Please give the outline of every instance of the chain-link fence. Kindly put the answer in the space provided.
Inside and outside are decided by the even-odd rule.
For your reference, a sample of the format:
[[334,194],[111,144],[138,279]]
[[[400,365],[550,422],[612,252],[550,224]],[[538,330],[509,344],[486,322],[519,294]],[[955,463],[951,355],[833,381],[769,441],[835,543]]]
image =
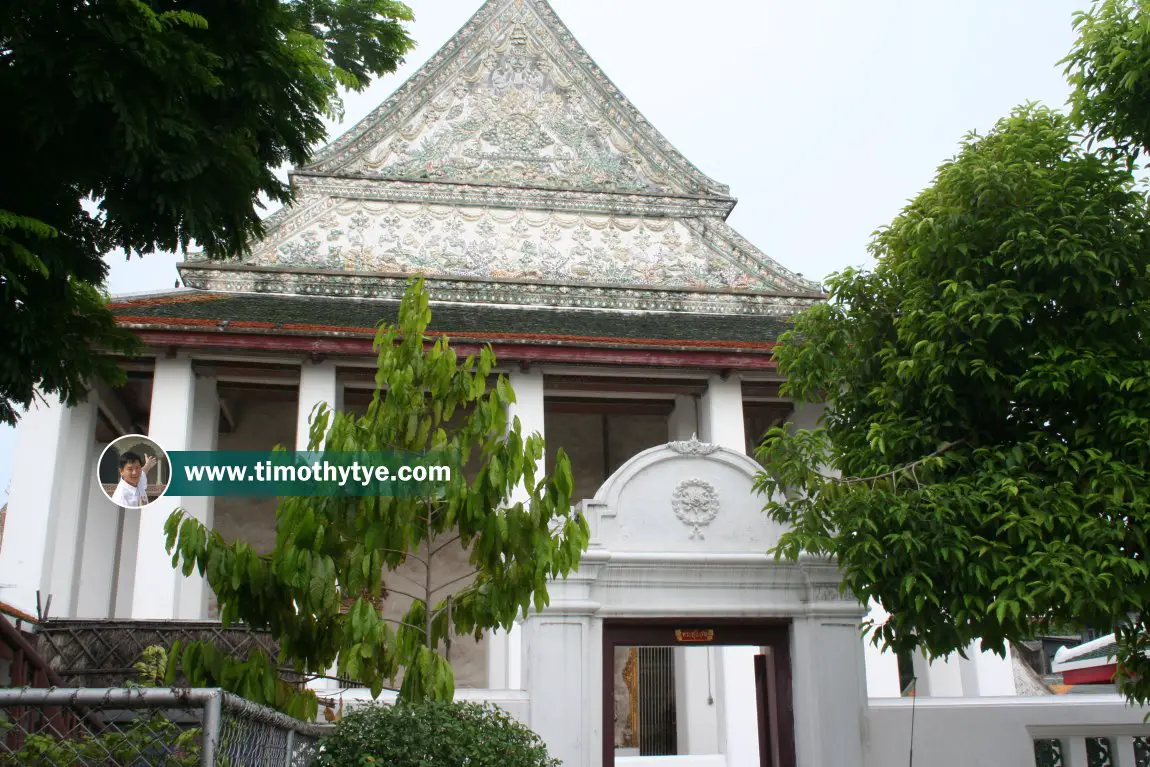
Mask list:
[[305,723],[216,689],[92,688],[0,689],[0,765],[25,765],[44,767],[309,767],[318,755],[318,740],[330,727]]

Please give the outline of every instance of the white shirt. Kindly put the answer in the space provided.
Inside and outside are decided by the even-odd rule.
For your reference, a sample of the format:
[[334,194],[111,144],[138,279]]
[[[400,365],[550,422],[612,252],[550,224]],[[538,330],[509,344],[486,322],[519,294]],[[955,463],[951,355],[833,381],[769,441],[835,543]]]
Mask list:
[[147,488],[148,482],[146,475],[141,473],[138,486],[134,487],[125,480],[121,478],[112,496],[112,500],[117,506],[128,508],[138,508],[148,502]]

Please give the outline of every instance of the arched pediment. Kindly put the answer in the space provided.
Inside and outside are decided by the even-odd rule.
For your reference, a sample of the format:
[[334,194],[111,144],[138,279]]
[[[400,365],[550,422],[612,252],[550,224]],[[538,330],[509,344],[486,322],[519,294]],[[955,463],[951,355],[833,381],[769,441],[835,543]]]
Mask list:
[[747,553],[762,554],[776,543],[784,528],[762,513],[763,498],[753,492],[754,479],[761,467],[749,457],[737,451],[693,440],[656,446],[634,456],[606,480],[593,499],[583,504],[593,526],[593,544],[613,552]]

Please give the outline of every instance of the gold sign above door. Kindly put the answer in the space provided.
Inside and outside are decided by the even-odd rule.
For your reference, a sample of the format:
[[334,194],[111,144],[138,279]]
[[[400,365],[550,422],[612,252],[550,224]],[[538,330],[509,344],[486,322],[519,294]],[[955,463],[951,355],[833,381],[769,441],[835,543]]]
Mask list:
[[675,631],[675,637],[678,642],[710,642],[714,640],[714,630],[708,629],[680,629]]

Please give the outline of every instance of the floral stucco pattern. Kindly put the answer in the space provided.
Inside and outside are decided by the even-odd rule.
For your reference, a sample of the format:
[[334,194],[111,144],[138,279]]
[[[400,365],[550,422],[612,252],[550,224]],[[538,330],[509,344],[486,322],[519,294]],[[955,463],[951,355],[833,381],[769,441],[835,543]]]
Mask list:
[[[590,181],[594,188],[673,188],[676,192],[726,197],[730,189],[701,173],[664,138],[612,84],[544,0],[495,0],[485,3],[475,16],[388,100],[347,133],[319,152],[309,170],[319,172],[361,172],[388,167],[389,173],[438,171],[445,173],[489,173],[494,176],[545,179],[548,184],[560,177]],[[504,112],[500,124],[479,124],[492,103],[510,96],[526,108],[518,113]],[[553,118],[561,113],[578,122],[555,125]],[[603,176],[604,172],[617,174],[611,180]]]
[[396,133],[359,157],[348,170],[390,177],[653,193],[675,191],[667,179],[594,106],[586,101],[570,79],[545,52],[535,45],[523,26],[517,24],[502,41],[423,107]]
[[481,279],[532,279],[615,285],[648,285],[675,288],[730,288],[768,290],[780,288],[779,280],[767,271],[754,269],[755,264],[739,264],[713,247],[683,220],[434,205],[351,200],[318,212],[311,225],[300,228],[274,248],[258,249],[247,265],[346,270],[351,272],[447,275]]

